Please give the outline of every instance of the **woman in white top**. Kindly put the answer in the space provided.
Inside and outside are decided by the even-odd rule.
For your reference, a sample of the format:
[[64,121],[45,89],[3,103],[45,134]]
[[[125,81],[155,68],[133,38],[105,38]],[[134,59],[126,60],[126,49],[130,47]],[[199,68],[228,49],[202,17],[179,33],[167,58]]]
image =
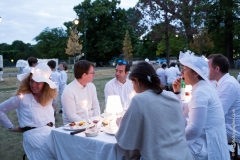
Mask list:
[[[185,106],[183,113],[187,115],[185,115],[187,122],[185,129],[186,138],[191,152],[196,160],[229,160],[230,156],[227,144],[227,141],[224,115],[222,107],[216,91],[208,79],[209,70],[208,65],[204,57],[200,57],[194,56],[194,54],[189,51],[185,53],[180,52],[179,60],[183,67],[182,72],[182,76],[186,85],[192,85],[192,97],[186,108]],[[179,93],[180,89],[181,82],[181,78],[174,81],[173,86],[174,92],[179,95],[179,99],[181,98]]]
[[141,62],[136,65],[129,77],[132,81],[134,89],[137,94],[133,97],[128,109],[121,120],[118,132],[116,135],[117,142],[120,147],[126,150],[132,150],[139,151],[141,155],[141,160],[191,160],[193,158],[188,148],[184,132],[184,123],[181,111],[180,103],[174,93],[166,91],[163,91],[160,85],[160,81],[153,67],[146,62]]
[[[49,78],[51,74],[51,69],[45,64],[38,64],[30,73],[18,75],[18,79],[22,82],[21,83],[17,91],[16,95],[11,98],[0,104],[0,122],[4,127],[9,129],[9,131],[23,133],[23,146],[28,159],[37,160],[35,159],[42,160],[51,159],[55,159],[47,146],[47,139],[51,131],[54,127],[55,120],[54,117],[54,111],[52,106],[52,102],[53,98],[57,96],[57,87]],[[17,109],[17,111],[19,126],[15,127],[12,123],[7,117],[6,112]]]

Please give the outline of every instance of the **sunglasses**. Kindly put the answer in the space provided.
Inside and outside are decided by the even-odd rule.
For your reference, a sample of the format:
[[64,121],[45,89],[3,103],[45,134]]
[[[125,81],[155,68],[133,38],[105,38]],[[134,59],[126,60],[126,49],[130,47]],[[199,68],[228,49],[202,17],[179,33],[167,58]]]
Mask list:
[[122,64],[125,65],[128,63],[126,61],[122,60],[118,60],[118,64]]

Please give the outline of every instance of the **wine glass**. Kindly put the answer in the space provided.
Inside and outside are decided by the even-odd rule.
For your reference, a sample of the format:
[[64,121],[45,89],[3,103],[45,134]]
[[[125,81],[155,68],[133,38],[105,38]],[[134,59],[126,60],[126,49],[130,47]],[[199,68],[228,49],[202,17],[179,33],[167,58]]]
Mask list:
[[95,124],[95,128],[97,128],[97,124],[100,120],[100,111],[98,110],[92,110],[92,112],[91,119],[94,124]]

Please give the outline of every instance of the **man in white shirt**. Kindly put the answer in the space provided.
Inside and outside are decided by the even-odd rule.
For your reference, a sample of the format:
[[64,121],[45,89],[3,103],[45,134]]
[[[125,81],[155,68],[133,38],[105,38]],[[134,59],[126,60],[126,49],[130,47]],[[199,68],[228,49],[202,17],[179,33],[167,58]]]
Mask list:
[[88,120],[91,116],[95,116],[99,114],[100,108],[95,85],[91,83],[93,79],[95,74],[94,69],[94,65],[91,63],[85,60],[80,60],[74,64],[74,74],[75,78],[71,83],[66,86],[62,94],[61,99],[63,110],[63,123],[64,125],[72,122],[76,122]]
[[172,84],[175,80],[180,74],[180,71],[176,68],[175,67],[176,64],[173,62],[170,64],[170,68],[167,69],[165,75],[166,73],[167,83],[169,91],[173,91]]
[[224,56],[220,54],[213,54],[208,56],[208,63],[210,71],[210,75],[209,76],[210,80],[215,80],[217,81],[217,85],[216,90],[217,88],[218,95],[222,104],[225,116],[226,130],[227,132],[228,142],[232,142],[233,137],[234,137],[236,142],[240,143],[240,85],[235,78],[228,73],[229,66],[229,62],[227,58]]
[[30,73],[33,68],[38,64],[38,59],[34,57],[29,57],[27,60],[29,65],[30,66],[28,66],[23,69],[23,73]]
[[111,79],[105,86],[104,92],[105,96],[105,105],[107,102],[107,97],[111,95],[119,95],[122,103],[123,108],[124,107],[128,107],[128,106],[130,103],[131,99],[135,93],[133,89],[133,85],[131,81],[128,79],[128,75],[130,70],[130,66],[127,62],[123,60],[119,60],[115,70],[116,70],[115,74],[115,78]]
[[[50,67],[52,72],[51,73],[50,79],[56,84],[58,88],[57,89],[58,93],[59,91],[59,86],[60,86],[62,82],[61,80],[60,73],[55,70],[56,66],[56,62],[53,60],[49,60],[51,61],[48,61],[47,65]],[[57,102],[57,98],[55,98],[54,100],[53,98],[53,102],[52,104],[54,111],[54,115],[56,115]]]
[[158,68],[156,72],[156,73],[158,76],[160,80],[161,84],[163,87],[164,88],[165,88],[167,84],[166,75],[165,77],[166,73],[166,69],[167,65],[165,64],[166,63],[162,64],[161,68]]

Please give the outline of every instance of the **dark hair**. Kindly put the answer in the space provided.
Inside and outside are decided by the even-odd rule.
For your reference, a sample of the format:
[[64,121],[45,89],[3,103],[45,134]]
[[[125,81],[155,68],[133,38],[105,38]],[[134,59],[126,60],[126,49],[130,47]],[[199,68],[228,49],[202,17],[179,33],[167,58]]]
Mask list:
[[170,64],[170,67],[175,67],[176,64],[173,62]]
[[167,66],[168,65],[164,63],[163,65],[162,63],[162,68],[166,68]]
[[58,64],[62,64],[65,71],[69,68],[68,67],[66,63],[65,62],[62,62]]
[[127,64],[118,63],[117,65],[121,66],[122,65],[126,66],[125,67],[125,73],[130,71],[130,66],[127,62]]
[[229,65],[230,67],[228,59],[223,55],[221,54],[212,54],[210,55],[206,58],[211,59],[212,59],[212,67],[215,69],[217,65],[220,69],[220,72],[224,73],[228,73]]
[[88,74],[88,72],[91,66],[95,67],[94,66],[94,64],[86,60],[81,60],[77,62],[74,64],[74,75],[76,79],[79,79],[83,77],[81,76],[85,73]]
[[33,64],[38,62],[38,59],[34,57],[29,57],[27,60],[30,67],[33,65]]
[[[133,70],[129,76],[129,80],[130,78],[133,82],[137,78],[141,85],[143,85],[147,88],[154,90],[157,94],[160,94],[162,91],[160,80],[157,75],[155,70],[149,63],[145,62],[140,62],[135,66]],[[150,79],[147,78],[149,77]]]
[[56,62],[53,60],[49,60],[51,61],[48,61],[47,65],[52,69],[55,69],[56,66]]

